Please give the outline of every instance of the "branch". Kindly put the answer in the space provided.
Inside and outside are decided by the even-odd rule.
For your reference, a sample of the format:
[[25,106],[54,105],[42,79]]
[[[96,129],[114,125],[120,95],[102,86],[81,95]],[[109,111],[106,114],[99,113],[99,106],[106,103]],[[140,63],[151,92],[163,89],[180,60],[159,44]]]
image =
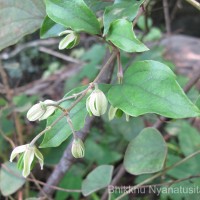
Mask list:
[[64,54],[53,50],[42,46],[42,47],[39,48],[39,52],[40,51],[44,53],[48,53],[46,54],[52,55],[65,61],[70,62],[77,64],[81,64],[81,65],[85,64],[85,63],[79,60],[72,57],[68,56]]
[[[71,153],[71,147],[72,143],[70,143],[67,147],[63,154],[63,155],[60,161],[48,179],[46,184],[43,189],[43,190],[48,196],[52,196],[53,192],[54,194],[54,189],[50,187],[52,186],[50,185],[54,185],[54,186],[58,185],[60,181],[73,164],[74,163],[78,160],[74,158]],[[95,118],[96,117],[87,117],[86,120],[84,128],[80,131],[77,132],[77,136],[83,140],[87,137],[88,134],[93,122]],[[112,72],[114,67],[113,60],[111,63],[110,61],[110,66],[111,67],[107,68],[107,73],[105,74],[104,72],[103,76],[104,75],[103,77],[101,72],[100,82],[109,83],[111,79]],[[39,195],[40,197],[43,196],[41,192]]]
[[7,60],[15,56],[21,52],[22,51],[28,48],[34,47],[38,47],[40,45],[49,46],[60,43],[58,39],[54,39],[40,40],[41,39],[33,41],[23,44],[24,45],[19,45],[17,48],[10,52],[9,53],[5,52],[1,54],[0,55],[0,59],[5,60]]
[[169,9],[168,0],[163,0],[163,5],[164,13],[165,23],[168,37],[171,33],[171,27],[170,22]]

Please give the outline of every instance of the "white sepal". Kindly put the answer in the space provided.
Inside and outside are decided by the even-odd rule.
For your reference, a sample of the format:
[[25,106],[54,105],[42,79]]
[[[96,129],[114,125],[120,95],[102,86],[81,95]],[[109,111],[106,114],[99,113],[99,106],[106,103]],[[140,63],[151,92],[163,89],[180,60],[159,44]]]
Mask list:
[[28,146],[28,147],[24,154],[23,159],[24,164],[22,174],[25,178],[30,174],[31,169],[31,165],[33,161],[34,157],[34,147],[32,147]]
[[27,148],[27,145],[23,145],[19,146],[15,148],[14,149],[11,154],[10,158],[10,162],[14,161],[13,160],[17,155],[18,154],[25,152]]

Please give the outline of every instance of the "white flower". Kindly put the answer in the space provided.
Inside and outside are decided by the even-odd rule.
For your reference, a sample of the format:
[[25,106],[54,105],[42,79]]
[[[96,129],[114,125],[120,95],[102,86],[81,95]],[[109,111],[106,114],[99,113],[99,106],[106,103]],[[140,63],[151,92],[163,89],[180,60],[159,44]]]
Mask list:
[[69,34],[66,36],[60,41],[58,49],[59,48],[61,50],[66,49],[64,48],[70,49],[77,45],[78,44],[80,40],[80,36],[76,33],[70,30],[67,30],[62,32],[58,35],[60,36],[65,34]]
[[23,169],[22,174],[25,178],[26,177],[30,174],[31,169],[31,165],[34,159],[34,157],[35,155],[38,160],[40,164],[42,170],[43,169],[43,165],[44,161],[43,156],[39,150],[34,146],[30,146],[29,144],[25,144],[27,145],[22,145],[15,148],[12,152],[10,158],[10,162],[14,161],[12,160],[18,155],[16,154],[24,153],[23,158]]
[[74,139],[72,143],[72,147],[71,151],[73,156],[76,158],[83,158],[85,153],[85,150],[84,145],[81,139],[79,138],[75,139]]
[[100,116],[104,114],[105,114],[105,113],[107,109],[108,102],[106,97],[104,93],[99,89],[95,89],[90,95],[87,99],[86,102],[86,108],[90,115],[93,114],[95,116]]
[[48,106],[48,104],[53,104],[57,103],[51,100],[45,100],[44,102],[40,102],[32,106],[27,113],[27,117],[29,121],[43,120],[48,118],[49,116],[53,114],[53,113],[56,109],[56,107],[54,106]]

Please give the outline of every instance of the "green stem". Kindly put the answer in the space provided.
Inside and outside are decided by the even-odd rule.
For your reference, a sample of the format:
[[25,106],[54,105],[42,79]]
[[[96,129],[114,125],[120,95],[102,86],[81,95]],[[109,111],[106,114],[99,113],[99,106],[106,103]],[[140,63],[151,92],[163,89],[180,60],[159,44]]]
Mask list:
[[69,116],[70,115],[65,116],[67,117],[67,121],[72,131],[74,139],[77,139],[77,135],[76,134],[71,120]]
[[116,200],[120,200],[121,199],[133,191],[137,189],[143,185],[150,182],[166,173],[168,171],[180,165],[190,159],[199,154],[200,154],[200,150],[198,151],[197,151],[181,160],[174,164],[164,169],[162,172],[158,173],[151,177],[145,180],[137,185],[132,187],[126,192],[121,195],[117,198],[116,199]]
[[[116,50],[115,52],[113,52],[111,56],[106,63],[102,68],[101,70],[93,82],[89,84],[88,88],[87,88],[81,92],[76,94],[81,95],[75,101],[69,108],[65,109],[61,107],[57,104],[50,104],[47,106],[55,106],[62,110],[63,112],[63,114],[56,119],[53,123],[41,132],[31,141],[30,146],[33,146],[38,139],[45,133],[48,131],[58,123],[64,116],[68,116],[69,112],[85,97],[89,90],[93,88],[95,83],[97,83],[99,79],[112,62],[116,56],[117,54]],[[60,101],[57,102],[61,102],[60,103],[64,101],[64,99]],[[65,100],[67,99],[66,97]]]

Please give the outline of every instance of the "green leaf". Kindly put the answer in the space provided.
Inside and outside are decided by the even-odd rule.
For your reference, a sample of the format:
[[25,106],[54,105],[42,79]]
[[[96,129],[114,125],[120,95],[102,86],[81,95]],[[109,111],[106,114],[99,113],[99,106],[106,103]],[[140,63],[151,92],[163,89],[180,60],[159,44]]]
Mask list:
[[[59,187],[66,188],[74,190],[75,189],[79,190],[81,187],[82,178],[76,174],[69,172],[70,173],[66,173],[64,177],[62,179],[59,185]],[[73,200],[77,200],[80,199],[80,193],[70,193],[61,191],[57,191],[55,196],[55,200],[63,200],[69,198],[69,196],[71,196]]]
[[0,28],[1,32],[0,37],[0,51],[4,48],[5,48],[18,42],[22,37],[35,31],[40,27],[43,19],[45,15],[45,6],[43,1],[39,0],[14,1],[12,0],[1,0],[0,5]]
[[94,161],[98,164],[100,165],[103,164],[110,164],[120,160],[122,156],[122,155],[118,153],[118,152],[111,149],[106,146],[108,145],[97,144],[94,140],[90,139],[87,139],[86,143],[85,141],[85,159],[89,161]]
[[200,109],[200,96],[199,96],[196,101],[195,103],[198,108]]
[[134,139],[130,142],[125,153],[124,162],[125,169],[130,173],[136,175],[148,173],[152,173],[160,171],[163,167],[165,159],[166,159],[167,151],[167,147],[165,142],[162,136],[156,129],[152,128],[146,128]]
[[7,162],[3,164],[5,167],[6,168],[2,167],[0,171],[0,188],[1,192],[4,196],[8,196],[14,193],[24,185],[26,179],[22,177],[21,172],[21,171],[17,169],[17,167],[16,163],[13,163]]
[[104,8],[111,5],[112,3],[113,2],[108,2],[100,0],[84,0],[84,1],[88,6],[89,8],[90,6],[90,10],[91,9],[95,12],[102,10],[106,9]]
[[137,22],[137,26],[142,30],[145,31],[146,29],[147,28],[151,28],[153,23],[151,18],[147,18],[147,25],[148,27],[146,27],[146,23],[145,19],[146,21],[145,16],[141,15],[143,16],[140,16]]
[[140,1],[133,0],[129,1],[124,1],[117,3],[113,4],[113,5],[106,8],[104,14],[103,18],[104,24],[104,34],[105,36],[108,32],[110,26],[112,22],[118,19],[127,19],[128,21],[132,21],[136,16],[140,7],[140,6],[144,1],[145,0]]
[[46,0],[46,8],[47,14],[53,21],[66,27],[66,28],[70,28],[75,31],[83,31],[92,34],[99,34],[100,32],[100,25],[95,15],[88,7],[84,2],[83,0],[78,0],[74,1],[68,0]]
[[[191,199],[195,200],[199,199],[199,195],[200,191],[199,192],[200,184],[199,178],[191,178],[191,179],[179,182],[180,183],[175,183],[169,186],[163,186],[160,188],[159,189],[160,194],[159,199],[162,200],[170,200],[168,199],[175,200],[191,200]],[[183,178],[187,178],[186,176]]]
[[[197,157],[196,156],[178,166],[166,172],[167,175],[176,179],[180,179],[191,176],[195,175],[199,175],[199,163],[195,162],[197,161],[195,157]],[[179,157],[169,153],[167,156],[166,167],[168,167],[176,163],[177,162],[181,161],[183,158],[184,157]],[[198,168],[197,166],[198,164]]]
[[121,19],[114,21],[111,25],[106,39],[110,41],[116,46],[121,49],[127,52],[141,52],[149,50],[142,42],[138,40],[133,31],[132,27],[132,23],[125,19]]
[[[177,127],[179,128],[176,133],[178,136],[180,147],[184,155],[187,156],[191,154],[200,149],[200,133],[193,127],[187,122],[185,121],[178,121],[180,122],[176,123]],[[195,157],[198,158],[198,156]]]
[[155,113],[166,117],[173,118],[180,118],[195,117],[200,115],[198,108],[189,100],[175,79],[174,73],[165,65],[161,63],[156,61],[147,60],[145,61],[140,61],[136,62],[128,68],[124,75],[124,80],[123,84],[114,86],[110,89],[108,94],[108,98],[111,104],[115,107],[119,108],[128,114],[135,117],[141,115],[148,113]]
[[55,37],[59,36],[59,33],[67,29],[65,27],[61,25],[56,23],[47,16],[46,16],[43,22],[42,26],[40,30],[40,37],[44,39],[44,38]]
[[82,182],[82,192],[84,196],[86,196],[90,195],[90,194],[108,186],[110,184],[112,176],[113,170],[113,166],[111,165],[101,165],[96,168],[91,172],[87,175],[86,179]]

